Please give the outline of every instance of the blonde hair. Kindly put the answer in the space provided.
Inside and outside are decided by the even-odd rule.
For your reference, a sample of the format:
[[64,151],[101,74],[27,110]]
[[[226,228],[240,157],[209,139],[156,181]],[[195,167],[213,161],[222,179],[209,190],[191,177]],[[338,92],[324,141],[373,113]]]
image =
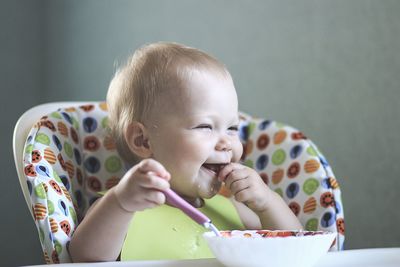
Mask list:
[[170,89],[179,87],[183,82],[188,80],[193,71],[215,71],[215,73],[225,78],[231,76],[223,64],[213,57],[202,51],[194,48],[175,43],[160,42],[146,45],[138,49],[127,61],[125,65],[118,69],[110,83],[107,95],[107,102],[109,114],[109,127],[119,153],[124,160],[129,164],[133,164],[140,159],[131,152],[125,140],[124,133],[129,124],[135,121],[142,122],[146,121],[146,116],[156,105],[157,95]]

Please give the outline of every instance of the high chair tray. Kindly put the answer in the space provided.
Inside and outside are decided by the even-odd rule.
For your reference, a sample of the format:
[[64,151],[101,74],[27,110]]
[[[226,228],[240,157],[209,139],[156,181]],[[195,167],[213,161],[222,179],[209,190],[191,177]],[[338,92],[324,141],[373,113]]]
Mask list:
[[[368,249],[348,250],[337,252],[329,252],[313,267],[392,267],[396,267],[400,266],[400,247],[396,248],[378,248]],[[111,262],[95,263],[80,263],[58,264],[53,266],[66,267],[77,267],[75,266],[84,267],[104,267],[108,266],[113,267],[173,267],[185,267],[189,266],[194,267],[224,267],[215,259],[200,259],[198,260],[172,260],[150,261]],[[52,266],[50,265],[39,265],[42,266]],[[268,266],[267,261],[265,266]]]

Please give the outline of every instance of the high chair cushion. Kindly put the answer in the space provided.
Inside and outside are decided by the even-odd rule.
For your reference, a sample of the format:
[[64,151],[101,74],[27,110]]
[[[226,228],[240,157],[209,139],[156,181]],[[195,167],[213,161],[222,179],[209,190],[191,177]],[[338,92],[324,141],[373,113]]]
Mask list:
[[26,142],[24,159],[25,173],[32,202],[32,207],[44,254],[47,263],[70,262],[67,246],[76,227],[85,214],[90,205],[99,197],[98,192],[108,189],[117,184],[125,171],[123,163],[116,150],[114,142],[107,130],[107,109],[105,103],[99,103],[57,110],[43,117],[34,125],[29,134]]
[[241,140],[248,140],[244,144],[244,151],[242,160],[244,164],[255,169],[260,175],[266,184],[283,198],[302,223],[306,230],[314,231],[318,230],[336,232],[338,233],[335,245],[330,250],[338,250],[343,249],[344,235],[344,218],[341,197],[341,192],[337,181],[328,162],[313,142],[298,130],[290,126],[274,121],[254,118],[245,122],[241,129]]
[[[88,208],[100,195],[99,193],[109,189],[118,183],[126,170],[107,128],[107,108],[105,103],[100,102],[92,104],[77,106],[57,110],[44,116],[32,128],[25,143],[24,171],[29,190],[34,217],[45,258],[47,263],[65,263],[71,261],[68,251],[68,244],[77,226],[85,215]],[[329,165],[313,143],[295,129],[275,122],[252,118],[248,115],[241,114],[240,138],[245,148],[243,163],[256,169],[267,184],[274,190],[281,194],[306,228],[310,230],[327,230],[338,232],[338,241],[332,250],[341,249],[344,238],[343,210],[340,198],[340,190]]]

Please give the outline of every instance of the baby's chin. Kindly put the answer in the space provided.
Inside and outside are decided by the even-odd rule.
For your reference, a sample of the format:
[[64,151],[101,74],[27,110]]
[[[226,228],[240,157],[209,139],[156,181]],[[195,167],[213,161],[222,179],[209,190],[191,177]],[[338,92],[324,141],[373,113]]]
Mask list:
[[221,182],[217,181],[215,182],[214,182],[210,185],[204,186],[204,188],[199,187],[199,195],[200,197],[205,199],[209,199],[217,195],[221,188],[222,184]]

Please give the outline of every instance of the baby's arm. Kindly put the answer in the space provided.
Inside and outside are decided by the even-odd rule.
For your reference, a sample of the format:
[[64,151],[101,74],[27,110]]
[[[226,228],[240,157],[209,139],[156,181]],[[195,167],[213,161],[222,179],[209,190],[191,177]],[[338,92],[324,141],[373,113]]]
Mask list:
[[[223,168],[219,174],[219,179],[225,182],[226,187],[231,190],[235,200],[241,203],[234,203],[246,227],[255,228],[256,225],[261,223],[262,229],[277,230],[283,229],[292,230],[298,230],[303,228],[298,219],[280,196],[266,185],[256,171],[243,165],[236,163],[231,163]],[[254,219],[253,212],[257,215],[259,222]]]
[[160,191],[169,188],[169,183],[170,175],[161,164],[154,160],[150,159],[146,159],[129,170],[115,187],[111,189],[91,207],[84,219],[77,228],[71,240],[69,251],[73,262],[110,261],[115,261],[120,253],[129,224],[135,212],[154,207],[164,203],[166,198]]

